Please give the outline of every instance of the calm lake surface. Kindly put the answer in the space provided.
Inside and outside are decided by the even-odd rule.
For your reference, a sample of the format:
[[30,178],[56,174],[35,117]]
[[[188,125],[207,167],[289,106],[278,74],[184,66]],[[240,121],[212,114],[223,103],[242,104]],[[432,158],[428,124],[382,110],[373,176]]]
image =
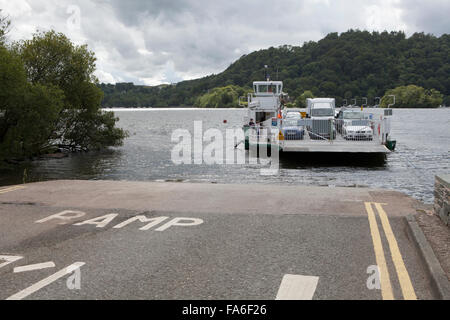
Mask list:
[[[327,163],[305,162],[300,159],[281,159],[281,169],[277,176],[261,176],[259,165],[174,165],[171,160],[171,152],[176,143],[172,143],[171,136],[175,129],[187,129],[193,133],[194,121],[203,120],[203,129],[216,128],[224,131],[228,128],[241,127],[245,110],[216,109],[212,110],[184,109],[116,110],[115,114],[121,119],[119,125],[130,132],[130,136],[122,147],[100,152],[78,154],[62,159],[40,160],[0,170],[0,185],[9,185],[23,182],[25,168],[27,182],[62,179],[109,180],[201,182],[214,183],[251,183],[308,185],[338,187],[342,186],[384,188],[400,191],[422,201],[429,203],[433,202],[434,174],[449,171],[450,133],[450,108],[432,110],[416,109],[395,109],[392,124],[392,135],[397,141],[397,151],[388,155],[386,161],[368,165],[363,161],[335,162],[329,158]],[[237,152],[246,153],[241,144]],[[222,123],[226,119],[228,124]]]

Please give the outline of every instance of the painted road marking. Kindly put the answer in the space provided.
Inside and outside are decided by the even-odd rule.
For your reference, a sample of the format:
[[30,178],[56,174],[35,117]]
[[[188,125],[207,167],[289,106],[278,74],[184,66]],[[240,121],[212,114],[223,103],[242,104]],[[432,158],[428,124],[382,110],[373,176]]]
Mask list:
[[25,187],[21,186],[12,186],[14,187],[4,188],[5,189],[0,189],[0,194],[2,194],[14,191],[25,189]]
[[156,231],[162,232],[168,229],[173,226],[187,227],[188,226],[197,226],[202,224],[205,222],[201,219],[193,218],[175,218],[172,220],[160,227],[155,230]]
[[88,220],[78,223],[74,224],[75,226],[90,225],[95,225],[97,229],[98,228],[103,228],[106,226],[116,218],[119,214],[113,213],[114,214],[109,214],[92,219]]
[[[381,221],[382,227],[388,242],[392,260],[394,264],[401,288],[403,296],[405,300],[417,300],[417,297],[403,259],[399,249],[397,241],[393,232],[387,215],[382,206],[382,203],[376,203],[366,202],[365,205],[368,213],[370,226],[372,235],[377,262],[380,269],[381,286],[383,299],[393,299],[392,289],[390,282],[382,245],[375,214],[372,208],[372,204],[375,205],[376,210],[378,213]],[[387,277],[389,284],[385,283]]]
[[4,267],[9,264],[17,261],[23,258],[22,256],[12,256],[0,255],[0,262],[2,261],[6,261],[2,263],[0,263],[0,268]]
[[144,231],[148,230],[170,218],[168,217],[167,217],[148,218],[142,215],[141,215],[134,217],[127,220],[113,227],[115,229],[120,229],[136,221],[138,221],[144,223],[148,223],[147,225],[139,229],[140,230]]
[[[114,226],[113,229],[120,229],[136,221],[148,224],[140,228],[141,231],[146,231],[164,222],[170,218],[168,217],[162,217],[148,218],[142,214],[131,218]],[[36,221],[34,222],[39,224],[55,220],[60,222],[57,224],[64,225],[69,224],[71,220],[77,219],[85,216],[86,212],[67,210]],[[162,232],[174,227],[191,227],[200,225],[204,223],[204,220],[196,218],[192,218],[176,217],[156,229],[157,232]],[[111,224],[120,215],[116,213],[112,213],[84,221],[78,222],[72,225],[77,226],[92,225],[98,228],[104,228]]]
[[86,213],[85,212],[69,210],[66,210],[37,221],[34,223],[43,223],[56,219],[62,221],[58,224],[63,225],[68,224],[70,220],[82,217],[86,215]]
[[395,237],[390,224],[386,213],[382,207],[382,205],[378,203],[375,203],[375,206],[379,214],[384,231],[388,241],[392,257],[400,284],[402,290],[403,296],[405,300],[418,300],[416,295],[412,283],[405,265],[401,254]]
[[294,275],[287,274],[283,278],[277,295],[276,300],[312,300],[316,290],[319,281],[319,277],[310,276]]
[[365,203],[366,210],[368,214],[370,228],[376,260],[376,262],[379,268],[380,274],[381,291],[383,300],[394,300],[393,293],[386,261],[379,231],[375,215],[372,208],[371,203]]
[[21,300],[36,292],[52,283],[82,267],[86,263],[82,262],[77,262],[65,268],[46,278],[27,288],[13,295],[5,300]]
[[36,264],[26,266],[22,266],[14,268],[13,272],[16,273],[26,272],[31,271],[39,270],[49,268],[54,268],[55,266],[54,262],[50,262],[52,261],[48,262]]

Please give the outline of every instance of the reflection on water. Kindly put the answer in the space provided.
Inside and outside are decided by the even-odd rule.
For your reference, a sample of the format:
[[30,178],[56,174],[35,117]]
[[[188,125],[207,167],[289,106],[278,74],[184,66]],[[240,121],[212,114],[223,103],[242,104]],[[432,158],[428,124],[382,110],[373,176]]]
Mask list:
[[[348,156],[340,157],[329,154],[314,156],[306,154],[282,156],[280,160],[280,173],[275,176],[262,176],[260,173],[261,165],[249,164],[248,155],[241,144],[236,151],[248,159],[244,165],[174,165],[171,160],[171,152],[174,145],[171,140],[172,131],[181,128],[194,132],[194,121],[203,120],[203,130],[210,128],[217,128],[224,132],[229,128],[240,127],[245,110],[161,110],[119,111],[115,113],[120,119],[120,126],[128,130],[131,134],[122,147],[100,152],[75,154],[63,159],[40,160],[30,163],[0,169],[0,185],[22,183],[25,175],[26,182],[60,179],[159,181],[178,181],[228,183],[292,184],[330,186],[363,186],[397,190],[427,202],[433,201],[434,174],[449,171],[450,119],[450,109],[422,110],[394,110],[393,135],[398,140],[396,152],[384,158],[373,158]],[[224,152],[236,152],[233,148]]]

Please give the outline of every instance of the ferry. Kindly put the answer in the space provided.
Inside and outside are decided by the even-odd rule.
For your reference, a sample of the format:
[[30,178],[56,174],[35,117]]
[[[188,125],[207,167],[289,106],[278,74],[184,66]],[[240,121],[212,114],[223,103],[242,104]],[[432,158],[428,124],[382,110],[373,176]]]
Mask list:
[[245,134],[245,147],[247,151],[253,148],[257,150],[265,149],[269,152],[274,149],[284,153],[350,153],[373,154],[387,154],[395,149],[395,142],[390,136],[392,109],[387,109],[367,112],[360,108],[343,108],[335,111],[335,100],[331,98],[325,98],[307,99],[307,110],[286,108],[286,103],[288,96],[283,90],[283,81],[257,81],[253,83],[253,92],[248,94],[246,106],[242,102],[246,97],[239,97],[239,105],[247,107],[247,113],[244,119],[243,129]]

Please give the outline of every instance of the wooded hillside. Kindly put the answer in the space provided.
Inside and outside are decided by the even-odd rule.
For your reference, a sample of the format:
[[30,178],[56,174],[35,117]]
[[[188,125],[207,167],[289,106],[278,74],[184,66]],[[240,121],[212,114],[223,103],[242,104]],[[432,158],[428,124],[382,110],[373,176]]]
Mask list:
[[446,34],[439,37],[417,33],[408,38],[403,32],[372,32],[351,30],[341,34],[331,33],[318,42],[308,42],[300,46],[285,46],[257,51],[241,57],[222,73],[194,80],[184,81],[177,84],[154,87],[136,86],[132,84],[100,85],[105,94],[103,107],[142,107],[193,106],[199,97],[207,93],[214,88],[232,85],[243,87],[251,87],[251,82],[264,79],[264,65],[268,65],[271,79],[284,81],[285,90],[293,100],[309,89],[316,96],[336,97],[338,105],[344,98],[369,97],[369,104],[373,104],[373,97],[382,97],[387,90],[406,85],[417,85],[429,90],[434,89],[444,94],[444,103],[450,106],[450,35]]

